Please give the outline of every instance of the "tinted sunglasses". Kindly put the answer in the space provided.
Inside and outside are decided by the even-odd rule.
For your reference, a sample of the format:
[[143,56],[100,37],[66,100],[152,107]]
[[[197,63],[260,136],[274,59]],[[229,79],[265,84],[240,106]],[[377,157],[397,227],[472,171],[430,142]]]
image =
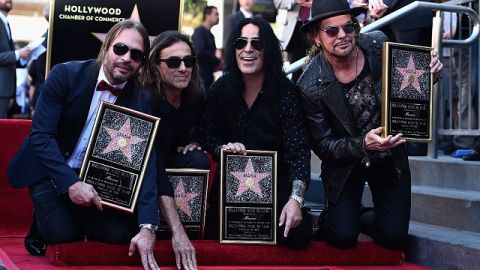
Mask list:
[[318,28],[320,29],[318,30],[324,31],[329,37],[333,37],[337,36],[340,30],[339,28],[342,27],[344,32],[347,34],[349,34],[355,31],[356,27],[356,25],[354,22],[350,21],[343,25],[339,26],[330,26],[325,29]]
[[234,47],[238,50],[244,49],[247,45],[249,41],[251,45],[255,50],[260,51],[263,49],[264,45],[261,39],[257,38],[247,39],[249,38],[239,37],[234,42]]
[[181,57],[174,56],[164,59],[159,59],[158,62],[165,62],[168,67],[172,69],[181,67],[180,66],[182,61],[183,61],[186,68],[190,68],[194,66],[196,63],[196,58],[197,57],[189,55],[191,56],[186,56],[183,58],[179,58]]
[[144,52],[140,50],[136,49],[132,49],[127,46],[126,44],[122,43],[117,43],[112,46],[113,47],[113,51],[116,55],[120,56],[125,55],[129,50],[131,59],[135,61],[135,62],[139,62],[143,61],[144,57]]

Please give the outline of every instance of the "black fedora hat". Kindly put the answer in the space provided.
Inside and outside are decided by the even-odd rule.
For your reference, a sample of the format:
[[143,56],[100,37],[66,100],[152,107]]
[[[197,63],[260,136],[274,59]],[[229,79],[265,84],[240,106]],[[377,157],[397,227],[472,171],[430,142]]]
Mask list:
[[347,14],[352,14],[353,16],[357,16],[366,11],[363,7],[350,8],[349,3],[345,0],[313,0],[312,4],[311,13],[312,19],[306,23],[302,25],[303,26],[299,29],[303,32],[308,32],[310,28],[318,22],[328,18],[340,15]]

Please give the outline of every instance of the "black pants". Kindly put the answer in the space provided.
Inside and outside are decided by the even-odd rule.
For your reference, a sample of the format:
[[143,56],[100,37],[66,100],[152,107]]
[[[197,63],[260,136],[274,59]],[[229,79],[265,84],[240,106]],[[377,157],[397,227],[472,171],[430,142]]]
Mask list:
[[101,211],[97,210],[95,206],[85,207],[78,206],[72,203],[67,193],[62,194],[58,194],[54,187],[49,179],[44,179],[34,184],[29,187],[35,212],[35,221],[37,224],[38,231],[42,237],[48,244],[64,243],[82,240],[86,237],[90,240],[116,244],[128,243],[131,239],[138,231],[136,215],[123,212],[106,207]]
[[[336,203],[328,202],[328,207],[323,226],[324,233],[327,240],[331,245],[341,248],[348,248],[352,247],[356,244],[359,233],[363,232],[370,236],[379,244],[388,248],[401,248],[407,237],[410,217],[411,185],[410,174],[400,177],[396,172],[392,159],[390,158],[381,162],[372,161],[372,166],[366,169],[361,163],[355,167],[347,181],[337,202]],[[367,181],[371,190],[374,207],[374,211],[369,211],[362,213],[360,206],[365,181]]]
[[[302,208],[302,222],[297,227],[291,228],[287,238],[284,237],[285,224],[281,227],[277,227],[277,243],[294,249],[300,249],[306,247],[311,242],[312,236],[312,221],[310,216],[307,212],[305,208]],[[220,211],[219,206],[219,199],[220,183],[219,170],[218,170],[210,192],[211,196],[209,199],[209,206],[206,213],[205,239],[212,240],[218,240],[219,238]],[[278,225],[280,215],[283,208],[289,199],[290,191],[285,191],[279,190],[277,193],[277,211],[276,224]]]
[[166,168],[185,168],[202,169],[206,169],[206,170],[210,169],[210,163],[208,157],[206,153],[200,150],[192,150],[194,151],[189,151],[184,155],[182,152],[169,155],[166,161]]

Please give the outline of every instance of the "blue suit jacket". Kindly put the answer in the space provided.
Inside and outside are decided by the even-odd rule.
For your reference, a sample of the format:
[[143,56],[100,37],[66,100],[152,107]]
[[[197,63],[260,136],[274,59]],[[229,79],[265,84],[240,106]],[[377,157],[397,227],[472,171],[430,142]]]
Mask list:
[[[51,178],[58,193],[67,192],[68,187],[78,181],[79,177],[68,165],[66,161],[73,152],[86,121],[99,72],[99,67],[94,59],[87,61],[76,61],[56,65],[49,74],[40,97],[37,103],[31,133],[9,165],[8,170],[8,175],[11,185],[16,188],[23,188],[45,178]],[[139,224],[143,223],[158,224],[158,194],[156,184],[155,154],[153,150],[150,159],[137,202],[136,210]],[[127,83],[121,96],[118,97],[115,104],[144,112],[150,113],[150,102],[148,96],[139,90],[133,78]]]

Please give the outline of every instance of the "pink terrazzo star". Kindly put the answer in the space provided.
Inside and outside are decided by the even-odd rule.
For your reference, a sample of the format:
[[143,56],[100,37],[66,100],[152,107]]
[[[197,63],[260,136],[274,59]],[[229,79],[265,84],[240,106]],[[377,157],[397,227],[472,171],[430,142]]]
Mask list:
[[236,195],[237,197],[249,189],[256,193],[258,196],[263,197],[261,189],[259,185],[260,181],[270,175],[269,173],[255,173],[252,162],[250,158],[249,158],[244,172],[230,172],[234,177],[240,181],[239,189],[238,187]]
[[123,126],[118,130],[113,129],[106,127],[105,128],[111,138],[109,145],[103,150],[102,154],[104,154],[118,150],[120,150],[130,163],[132,158],[131,147],[133,145],[146,140],[136,136],[132,135],[130,125],[130,119],[127,119]]
[[403,80],[401,86],[399,90],[400,91],[404,89],[408,86],[411,85],[420,93],[422,93],[419,83],[419,77],[427,71],[423,70],[419,70],[415,68],[415,66],[412,55],[410,55],[409,58],[408,63],[406,68],[402,68],[396,67],[397,70],[402,74],[403,78]]
[[192,212],[190,208],[189,202],[194,198],[200,195],[198,194],[200,193],[187,193],[185,190],[184,184],[182,179],[180,179],[177,183],[174,194],[175,198],[175,202],[177,209],[180,209],[186,215],[191,219]]

